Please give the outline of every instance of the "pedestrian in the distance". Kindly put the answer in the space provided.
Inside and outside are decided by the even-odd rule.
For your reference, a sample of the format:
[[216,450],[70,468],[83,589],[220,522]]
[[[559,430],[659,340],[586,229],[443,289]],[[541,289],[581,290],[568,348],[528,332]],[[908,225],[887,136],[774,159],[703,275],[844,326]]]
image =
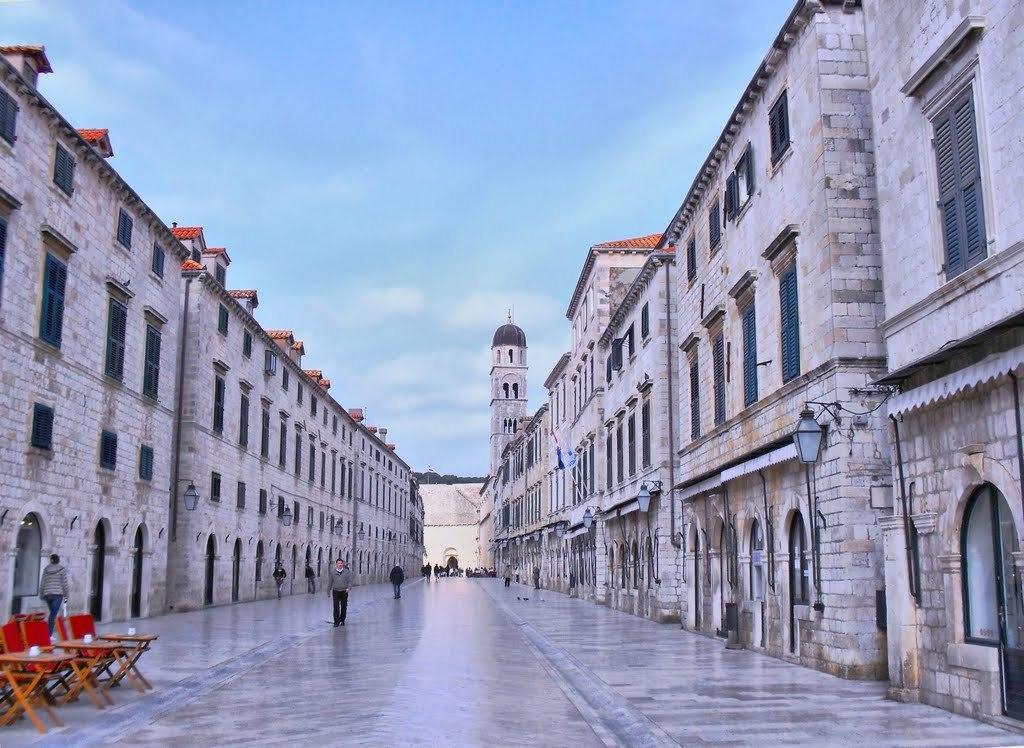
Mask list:
[[329,596],[332,598],[334,627],[344,626],[347,613],[348,596],[351,583],[351,573],[343,559],[338,557],[334,568],[330,571],[327,586]]
[[540,578],[541,574],[539,566],[535,566],[533,570],[533,575],[534,589],[539,591],[540,587]]
[[394,587],[394,599],[401,599],[401,586],[404,581],[404,571],[401,566],[396,564],[390,572],[389,578]]
[[58,554],[50,554],[50,563],[43,569],[40,586],[40,595],[47,605],[49,612],[48,623],[51,636],[54,629],[55,621],[61,606],[69,595],[69,584],[67,570],[60,562]]
[[305,569],[305,577],[307,582],[307,586],[309,594],[315,594],[315,574],[311,565],[307,562]]
[[503,574],[504,580],[504,587],[509,588],[511,583],[512,573],[512,569],[510,564],[506,563]]
[[279,562],[272,575],[276,585],[277,597],[280,600],[282,596],[282,587],[287,575],[283,566]]

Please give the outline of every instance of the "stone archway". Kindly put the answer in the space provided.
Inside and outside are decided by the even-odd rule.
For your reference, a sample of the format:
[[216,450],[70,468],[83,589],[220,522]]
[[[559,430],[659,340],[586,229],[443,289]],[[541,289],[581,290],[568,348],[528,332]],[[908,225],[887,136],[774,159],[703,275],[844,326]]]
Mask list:
[[442,556],[445,568],[452,570],[457,570],[459,567],[459,555],[458,550],[452,547],[448,547],[443,551]]

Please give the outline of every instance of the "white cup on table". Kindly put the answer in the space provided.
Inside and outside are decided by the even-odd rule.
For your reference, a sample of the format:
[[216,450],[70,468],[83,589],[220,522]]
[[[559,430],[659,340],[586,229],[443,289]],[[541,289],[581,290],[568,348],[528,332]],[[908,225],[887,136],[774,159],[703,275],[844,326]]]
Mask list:
[[134,636],[136,635],[136,631],[135,627],[129,627],[128,630],[128,635],[130,636]]
[[93,641],[93,636],[90,634],[85,634],[82,640],[86,643],[92,643]]
[[29,648],[28,652],[29,656],[34,657],[38,657],[41,652],[40,647],[34,645]]

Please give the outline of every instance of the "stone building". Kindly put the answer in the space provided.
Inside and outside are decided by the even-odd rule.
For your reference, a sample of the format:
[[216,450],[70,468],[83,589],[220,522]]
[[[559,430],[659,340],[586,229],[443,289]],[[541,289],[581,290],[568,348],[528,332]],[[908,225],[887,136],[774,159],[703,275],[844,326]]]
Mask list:
[[482,483],[435,484],[426,479],[420,487],[424,510],[424,542],[426,557],[425,562],[433,566],[450,566],[464,569],[482,566],[479,548],[478,530],[479,524],[479,506]]
[[302,368],[303,345],[287,332],[266,331],[255,319],[257,292],[227,288],[228,251],[207,246],[201,227],[166,226],[109,164],[112,138],[106,129],[74,129],[37,91],[38,76],[51,70],[41,46],[0,47],[0,333],[5,351],[0,378],[0,423],[6,448],[0,457],[0,571],[0,605],[13,612],[44,608],[38,597],[39,570],[49,553],[58,552],[71,573],[70,609],[91,611],[98,620],[115,620],[268,595],[271,566],[279,557],[299,589],[306,560],[322,574],[331,558],[343,553],[352,560],[358,581],[381,581],[396,561],[413,574],[422,561],[422,506],[410,507],[411,473],[382,428],[365,424],[362,409],[344,410],[329,393],[331,384],[321,371]]
[[[665,232],[661,247],[675,245],[680,351],[678,494],[684,505],[683,620],[685,627],[729,638],[738,644],[844,677],[881,678],[885,673],[885,634],[876,624],[878,591],[883,588],[879,516],[890,507],[890,473],[880,392],[871,384],[885,370],[884,349],[878,328],[883,312],[864,14],[855,2],[797,2],[742,95]],[[817,462],[806,467],[798,462],[792,434],[805,407],[826,432]]]
[[881,327],[888,353],[888,373],[877,381],[898,389],[887,403],[896,506],[884,519],[890,695],[984,718],[1024,718],[1024,601],[1022,594],[1022,480],[1021,384],[1024,368],[1024,210],[1021,187],[1024,170],[1024,108],[1021,104],[1024,8],[1011,0],[982,0],[953,4],[931,0],[911,0],[898,4],[868,0],[865,5],[878,176],[886,315]]
[[649,254],[598,340],[599,376],[603,377],[603,430],[597,449],[603,452],[604,471],[593,478],[603,488],[600,520],[605,559],[607,602],[611,607],[663,621],[678,621],[680,592],[677,583],[677,547],[681,526],[673,490],[676,481],[675,454],[679,436],[674,405],[680,387],[673,342],[678,339],[673,278],[674,248]]
[[52,552],[60,554],[71,576],[70,607],[106,619],[120,619],[163,611],[175,396],[182,248],[167,226],[110,165],[110,137],[105,130],[76,130],[37,90],[38,75],[52,72],[42,47],[0,47],[0,346],[4,350],[0,386],[0,429],[4,444],[0,457],[0,598],[3,614],[45,607],[38,597],[40,569]]
[[174,471],[181,495],[187,484],[196,484],[203,499],[195,511],[182,511],[179,503],[172,507],[168,577],[174,581],[168,604],[174,610],[274,595],[273,569],[280,563],[288,574],[287,591],[305,591],[304,570],[308,563],[321,578],[335,557],[346,557],[358,581],[382,581],[395,563],[403,563],[411,575],[419,561],[406,558],[402,546],[408,539],[410,470],[386,441],[387,430],[365,425],[362,409],[345,410],[330,394],[331,382],[321,370],[304,368],[305,345],[288,330],[265,330],[254,318],[259,299],[255,290],[231,290],[227,279],[231,258],[225,249],[208,247],[201,227],[175,227],[171,229],[192,255],[183,267],[183,361],[179,459]]

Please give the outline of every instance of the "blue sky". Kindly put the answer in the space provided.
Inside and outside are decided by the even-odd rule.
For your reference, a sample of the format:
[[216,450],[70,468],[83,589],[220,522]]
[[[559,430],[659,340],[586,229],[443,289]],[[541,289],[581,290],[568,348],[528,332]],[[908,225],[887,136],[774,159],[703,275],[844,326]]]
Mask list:
[[307,368],[322,368],[333,383],[332,393],[346,407],[365,406],[369,421],[386,427],[413,468],[484,475],[487,467],[489,343],[510,305],[529,339],[531,362],[531,408],[542,404],[543,380],[569,341],[565,307],[590,244],[663,230],[792,4],[792,0],[673,0],[662,2],[208,2],[201,0],[154,2],[25,0],[0,4],[0,39],[7,43],[44,43],[55,71],[40,82],[41,91],[78,127],[109,127],[116,155],[112,163],[167,223],[202,224],[209,243],[230,251],[229,286],[260,290],[258,318],[267,328],[290,328],[305,341]]

